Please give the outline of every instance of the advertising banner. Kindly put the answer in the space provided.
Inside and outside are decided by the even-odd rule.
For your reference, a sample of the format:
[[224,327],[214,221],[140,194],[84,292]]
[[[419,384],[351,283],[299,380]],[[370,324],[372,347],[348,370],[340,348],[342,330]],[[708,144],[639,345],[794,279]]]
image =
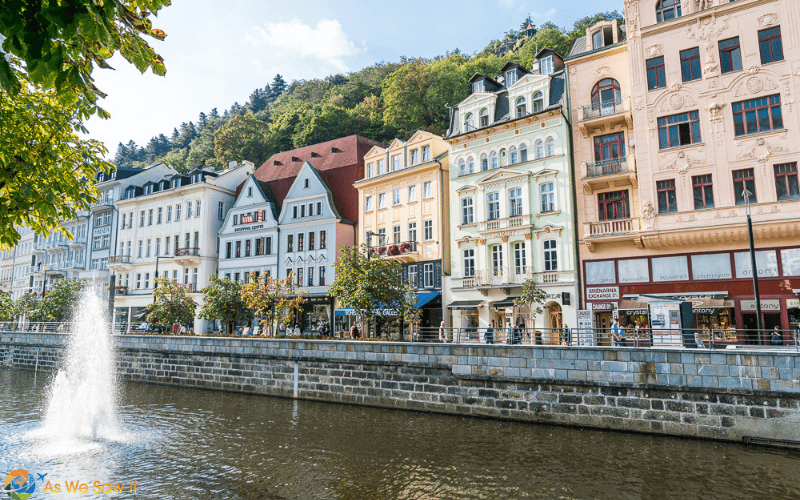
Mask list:
[[591,310],[577,310],[577,320],[578,338],[580,346],[596,346],[596,340],[594,336],[594,332],[593,315]]
[[649,303],[650,317],[650,326],[652,330],[654,344],[682,344],[680,306],[680,302],[653,302]]

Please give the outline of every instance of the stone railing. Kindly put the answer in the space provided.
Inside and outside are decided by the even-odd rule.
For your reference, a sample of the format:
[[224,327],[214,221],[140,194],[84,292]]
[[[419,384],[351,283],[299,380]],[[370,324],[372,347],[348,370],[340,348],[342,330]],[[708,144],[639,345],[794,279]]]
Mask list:
[[491,231],[519,227],[531,224],[531,214],[525,214],[523,215],[506,218],[479,222],[479,231]]
[[640,230],[640,218],[629,218],[627,219],[620,219],[596,222],[588,222],[584,223],[584,236],[588,237],[609,236],[619,234],[629,233]]

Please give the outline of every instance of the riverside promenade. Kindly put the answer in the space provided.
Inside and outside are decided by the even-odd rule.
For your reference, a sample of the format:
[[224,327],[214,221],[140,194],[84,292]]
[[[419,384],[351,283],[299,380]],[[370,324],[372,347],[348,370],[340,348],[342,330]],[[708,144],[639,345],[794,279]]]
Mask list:
[[[733,441],[753,440],[800,441],[800,354],[793,349],[711,351],[690,349],[426,344],[238,338],[116,335],[118,377],[127,381],[461,415]],[[0,368],[54,372],[69,334],[0,332]]]

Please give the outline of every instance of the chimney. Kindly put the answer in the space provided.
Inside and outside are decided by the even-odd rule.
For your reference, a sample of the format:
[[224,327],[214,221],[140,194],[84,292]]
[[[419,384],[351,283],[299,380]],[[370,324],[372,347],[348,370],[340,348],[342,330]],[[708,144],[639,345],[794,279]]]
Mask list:
[[228,162],[228,168],[231,169],[236,168],[238,164],[239,163],[235,160],[233,160]]
[[245,160],[243,160],[242,163],[243,166],[247,166],[254,167],[254,164],[252,162]]

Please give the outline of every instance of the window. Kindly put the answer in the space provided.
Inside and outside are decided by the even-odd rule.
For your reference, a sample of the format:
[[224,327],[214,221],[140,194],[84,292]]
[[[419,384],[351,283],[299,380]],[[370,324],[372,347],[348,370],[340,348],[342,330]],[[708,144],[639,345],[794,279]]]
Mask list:
[[544,264],[544,271],[549,272],[558,271],[557,240],[546,240],[543,242]]
[[241,241],[236,241],[235,244],[235,256],[236,258],[240,258],[241,256]]
[[[272,253],[272,238],[267,236],[266,241],[265,255],[271,255]],[[322,249],[322,244],[321,247]]]
[[484,152],[480,157],[480,171],[484,171],[488,170],[488,158],[487,156]]
[[300,252],[304,251],[304,233],[299,233],[297,236],[297,251]]
[[[296,205],[294,206],[293,207],[293,219],[297,219],[298,217],[298,206]],[[234,216],[235,221],[236,220],[236,216]],[[236,222],[235,223],[236,225]]]
[[467,174],[466,166],[466,162],[463,158],[458,162],[459,168],[459,176],[463,176]]
[[712,184],[712,176],[710,175],[693,176],[692,178],[694,201],[694,206],[695,210],[710,208],[714,208]]
[[780,101],[780,94],[764,97],[738,102],[732,104],[734,123],[734,132],[736,136],[758,133],[783,128],[781,104]]
[[150,257],[151,255],[151,241],[149,238],[146,243],[146,257]]
[[378,209],[384,209],[385,207],[385,193],[379,193],[378,198]]
[[475,169],[475,165],[474,158],[470,156],[467,160],[467,173],[471,174],[474,173]]
[[246,240],[245,241],[245,251],[244,256],[246,257],[250,257],[251,255],[251,241],[252,240],[248,239]]
[[289,234],[287,237],[287,252],[291,253],[292,252],[294,251],[293,239],[293,235]]
[[432,183],[431,181],[427,181],[423,183],[423,199],[427,199],[432,197]]
[[664,57],[662,56],[656,58],[646,60],[647,77],[648,81],[648,90],[651,90],[665,87],[666,83]]
[[187,219],[191,218],[193,214],[193,209],[192,211],[193,205],[193,204],[190,200],[187,204],[186,217]]
[[660,214],[677,212],[676,192],[675,181],[674,180],[657,181],[658,214]]
[[686,82],[700,79],[702,77],[699,52],[699,47],[680,51],[682,77],[682,81]]
[[509,200],[510,204],[509,217],[514,217],[522,215],[522,192],[521,188],[514,188],[509,191]]
[[702,141],[700,130],[699,115],[698,111],[693,111],[684,113],[658,118],[659,140],[659,148],[663,149],[680,146],[698,143]]
[[382,175],[387,172],[385,172],[385,160],[379,160],[377,161],[378,167],[378,174],[381,175]]
[[410,156],[410,161],[411,165],[415,165],[420,162],[419,161],[419,150],[415,149],[411,151]]
[[398,189],[394,189],[392,195],[393,205],[399,205],[400,203],[400,190]]
[[468,249],[463,251],[464,277],[466,278],[475,277],[475,262],[474,249]]
[[194,235],[194,244],[193,248],[198,249],[199,249],[199,232],[195,232]]
[[307,205],[303,204],[301,205],[300,206],[300,217],[303,218],[306,216],[306,206]]
[[527,153],[527,147],[525,144],[521,144],[519,150],[520,162],[525,162],[528,160]]
[[423,266],[423,274],[424,288],[434,288],[434,263],[425,263]]
[[156,238],[155,249],[155,255],[158,256],[160,255],[161,241],[161,239],[160,238]]
[[317,202],[316,205],[316,213],[318,216],[322,214],[322,202]]
[[533,113],[537,113],[542,111],[544,107],[544,100],[542,92],[536,91],[533,96]]
[[601,115],[605,116],[622,110],[617,108],[622,104],[620,85],[618,81],[612,78],[605,78],[596,84],[592,89],[591,95],[592,107],[593,110],[599,110]]
[[491,193],[487,195],[488,220],[495,220],[500,218],[500,214],[499,210],[500,206],[499,201],[499,193]]
[[401,156],[399,155],[395,155],[391,157],[392,165],[392,171],[396,171],[400,169],[401,167]]
[[313,231],[308,233],[308,249],[310,250],[314,250],[315,248],[315,231],[314,233]]
[[514,254],[515,270],[515,274],[520,275],[526,274],[526,259],[525,244],[522,242],[514,243]]
[[466,115],[465,122],[465,131],[467,132],[471,131],[475,129],[474,122],[474,116],[471,112]]
[[555,201],[554,182],[548,182],[540,184],[541,210],[543,212],[548,212],[555,211]]
[[166,221],[167,223],[171,222],[172,218],[172,205],[168,205],[170,206],[167,206]]
[[754,175],[754,169],[748,169],[736,170],[732,172],[733,177],[735,201],[735,205],[742,205],[746,204],[745,198],[743,193],[745,190],[749,191],[749,199],[750,203],[757,203]]
[[398,225],[394,226],[393,227],[393,244],[397,244],[401,243],[401,227]]
[[372,177],[374,176],[375,172],[374,167],[374,163],[369,163],[367,167],[367,177],[371,178]]
[[418,285],[418,274],[417,269],[418,269],[417,265],[410,265],[408,268],[408,276],[409,282],[415,287],[419,286]]
[[229,259],[231,258],[232,254],[232,241],[231,243],[230,241],[226,243],[226,258]]
[[741,53],[738,36],[733,38],[718,42],[721,62],[721,74],[742,70]]
[[484,87],[484,83],[482,79],[478,81],[472,83],[472,92],[475,93],[479,92],[483,92]]
[[236,213],[233,217],[233,225],[239,225],[239,215],[237,214]]
[[[594,137],[594,156],[595,162],[602,163],[602,172],[596,173],[605,175],[619,172],[621,168],[621,163],[612,161],[626,156],[624,131],[619,133],[608,134]],[[594,175],[594,172],[589,173]]]
[[319,245],[319,249],[326,249],[326,230],[321,230],[320,232]]
[[489,119],[488,110],[485,108],[480,111],[479,116],[479,126],[482,128],[487,127],[489,124]]
[[141,274],[139,273],[137,273],[136,282],[136,289],[140,289],[141,287]]
[[433,224],[432,220],[426,220],[423,222],[424,230],[424,241],[429,241],[433,240]]
[[497,152],[492,152],[490,155],[490,163],[491,169],[495,169],[499,167]]
[[762,30],[758,32],[760,54],[762,64],[766,64],[772,62],[784,60],[783,54],[780,27],[777,26],[769,29]]
[[800,198],[800,190],[798,186],[798,181],[797,164],[793,162],[784,164],[774,165],[774,169],[777,195],[779,201],[791,199],[796,199]]
[[539,159],[544,157],[544,144],[542,140],[537,140],[534,145],[535,151],[535,156],[538,160]]
[[545,155],[548,157],[553,156],[555,155],[555,151],[554,138],[552,137],[548,137],[545,141]]
[[408,225],[408,241],[412,242],[416,242],[417,240],[417,223],[415,222],[409,222]]
[[182,204],[178,203],[180,204],[176,204],[175,209],[175,219],[176,221],[180,221],[181,219],[181,212]]
[[681,17],[681,4],[680,0],[659,0],[656,5],[657,23],[665,22],[676,18]]
[[318,286],[325,286],[325,267],[320,265],[319,269],[319,273]]
[[473,209],[473,198],[464,198],[461,200],[462,210],[462,225],[472,224],[474,222]]
[[422,157],[423,162],[427,162],[431,160],[431,151],[430,146],[424,146],[422,149],[422,153],[423,159]]
[[540,59],[540,74],[549,74],[553,72],[553,56],[548,56]]
[[145,224],[145,212],[143,209],[140,213],[140,227],[143,227]]
[[365,212],[369,212],[372,211],[372,196],[366,196],[365,199]]
[[297,283],[299,286],[303,286],[303,268],[298,268],[297,271]]
[[505,82],[507,88],[515,83],[516,83],[517,77],[516,71],[515,70],[511,70],[506,72],[505,77],[506,81]]
[[314,268],[310,266],[307,270],[307,286],[310,286],[308,287],[314,286]]
[[310,188],[309,187],[309,179],[307,178],[305,179],[304,180],[304,189]]
[[526,114],[526,101],[524,97],[521,97],[517,99],[515,107],[516,113],[516,118],[520,118],[525,116]]
[[598,194],[599,212],[599,221],[623,219],[630,218],[628,191],[624,190],[622,191],[606,192]]
[[408,202],[415,202],[416,200],[416,185],[412,185],[408,187]]
[[598,49],[603,47],[603,35],[602,30],[598,30],[591,34],[592,42],[592,48],[594,49]]
[[[184,284],[188,284],[189,282],[189,268],[185,268],[184,271]],[[238,277],[237,276],[236,281],[238,281]]]
[[503,264],[502,245],[493,245],[492,248],[492,264],[493,274],[496,276],[503,276],[502,270]]
[[165,255],[169,255],[170,251],[170,238],[168,235],[165,239],[165,243],[164,250]]
[[512,146],[509,151],[510,157],[510,165],[514,165],[514,164],[518,163],[518,157],[517,148],[514,146]]

